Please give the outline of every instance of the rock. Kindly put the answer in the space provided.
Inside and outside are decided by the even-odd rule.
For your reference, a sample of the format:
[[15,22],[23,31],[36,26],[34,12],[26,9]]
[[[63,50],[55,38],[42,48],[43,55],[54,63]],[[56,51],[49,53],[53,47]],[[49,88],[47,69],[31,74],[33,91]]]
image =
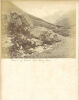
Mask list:
[[35,43],[36,46],[38,46],[42,45],[43,42],[40,40],[33,38],[31,40],[32,43]]
[[43,46],[39,46],[35,48],[34,51],[40,53],[44,51],[44,50]]

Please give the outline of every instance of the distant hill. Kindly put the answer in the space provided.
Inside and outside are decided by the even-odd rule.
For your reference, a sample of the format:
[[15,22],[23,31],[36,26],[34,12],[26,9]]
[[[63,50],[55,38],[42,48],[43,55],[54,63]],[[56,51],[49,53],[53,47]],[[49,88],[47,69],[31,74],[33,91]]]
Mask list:
[[[61,28],[59,28],[55,30],[54,31],[62,35],[62,34],[67,35],[66,32],[70,35],[70,31],[71,33],[72,29],[74,29],[73,32],[75,30],[74,27],[75,29],[76,23],[76,10],[70,10],[70,11],[65,13],[59,12],[57,12],[53,15],[47,16],[45,19],[50,22],[55,24],[55,25],[60,27]],[[60,26],[64,26],[62,28]],[[68,29],[69,27],[69,31]]]
[[60,17],[56,20],[56,24],[62,26],[66,27],[75,26],[76,24],[76,11],[74,10],[72,10],[68,12],[67,13]]

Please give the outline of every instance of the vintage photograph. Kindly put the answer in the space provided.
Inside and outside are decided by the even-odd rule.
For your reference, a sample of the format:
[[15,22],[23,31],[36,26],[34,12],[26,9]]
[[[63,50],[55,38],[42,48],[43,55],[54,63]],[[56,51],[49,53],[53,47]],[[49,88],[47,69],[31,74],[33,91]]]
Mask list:
[[13,2],[8,1],[4,1],[2,2],[1,15],[1,33],[2,51],[2,58],[75,58],[76,56],[76,10],[75,3],[73,2],[61,2],[55,1],[57,2],[51,1],[11,1]]

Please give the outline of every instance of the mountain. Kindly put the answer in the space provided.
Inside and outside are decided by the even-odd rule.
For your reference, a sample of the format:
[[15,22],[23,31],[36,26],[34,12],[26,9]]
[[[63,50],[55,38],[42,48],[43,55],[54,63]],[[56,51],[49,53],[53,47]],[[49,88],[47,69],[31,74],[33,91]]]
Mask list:
[[[2,45],[3,57],[14,58],[18,58],[39,57],[46,57],[46,55],[48,55],[47,57],[50,57],[51,54],[51,57],[57,57],[57,54],[59,57],[64,57],[68,56],[68,54],[66,55],[61,54],[61,50],[63,50],[63,54],[65,50],[66,51],[67,48],[63,48],[64,45],[68,38],[69,41],[70,32],[69,34],[70,27],[65,27],[61,25],[57,25],[49,23],[41,19],[29,14],[25,12],[24,12],[20,9],[10,2],[2,2],[2,16],[1,14],[2,22]],[[47,53],[47,51],[49,51],[49,56]],[[53,51],[55,52],[55,56],[53,52],[52,54]],[[66,46],[68,46],[67,43]],[[55,47],[55,51],[54,51],[54,49]],[[58,50],[56,49],[59,48]],[[50,51],[51,50],[51,53]],[[59,55],[60,53],[60,56]],[[40,55],[42,56],[39,56]]]
[[75,37],[76,37],[76,34],[73,33],[76,33],[76,10],[72,10],[68,12],[59,18],[57,19],[55,24],[61,26],[65,26],[63,27],[68,28],[69,27],[70,28],[69,32],[70,36]]
[[65,27],[71,26],[75,26],[76,24],[76,10],[72,10],[64,14],[56,20],[56,24],[61,26],[61,25]]
[[62,11],[58,11],[53,14],[45,16],[43,19],[46,19],[44,20],[53,24],[55,24],[57,20],[58,19],[62,18],[60,17],[63,16],[63,12]]
[[[41,19],[31,15],[27,13],[22,11],[20,8],[16,7],[13,3],[10,2],[6,2],[3,4],[4,6],[2,6],[2,15],[7,15],[10,14],[11,12],[17,12],[18,14],[22,14],[26,18],[27,21],[31,25],[31,24],[36,26],[39,26],[40,25],[40,26],[43,26],[44,25],[49,28],[49,27],[52,28],[55,27],[55,25],[51,24]],[[4,7],[5,6],[5,7]]]
[[[49,29],[50,29],[56,33],[60,34],[60,35],[67,36],[69,35],[69,31],[71,30],[69,29],[70,27],[67,28],[66,30],[65,27],[63,25],[52,24],[45,21],[41,19],[22,11],[22,10],[15,6],[14,4],[11,3],[11,2],[5,2],[4,6],[2,6],[3,7],[2,9],[4,10],[2,11],[2,15],[6,15],[9,14],[10,12],[18,12],[19,14],[22,14],[26,18],[27,22],[30,26],[40,26],[43,27],[43,26]],[[65,32],[63,32],[63,30],[65,30]],[[4,6],[6,6],[4,7]],[[62,31],[62,32],[61,32]]]
[[[73,31],[72,30],[74,31],[75,30],[76,22],[76,10],[71,10],[65,13],[66,12],[57,12],[53,14],[55,15],[51,15],[44,18],[45,20],[55,24],[55,25],[60,27],[60,28],[54,30],[54,32],[56,32],[62,35],[64,34],[64,36],[66,35],[72,35],[72,33],[69,33]],[[61,29],[60,25],[61,26],[63,27]],[[67,33],[68,33],[69,34],[67,34]]]

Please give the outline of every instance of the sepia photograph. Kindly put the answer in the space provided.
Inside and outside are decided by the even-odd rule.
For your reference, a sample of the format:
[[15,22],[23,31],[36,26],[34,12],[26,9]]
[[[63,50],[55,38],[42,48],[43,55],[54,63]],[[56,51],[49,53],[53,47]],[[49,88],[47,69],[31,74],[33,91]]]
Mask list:
[[2,1],[1,18],[2,22],[1,25],[2,35],[1,33],[2,38],[1,43],[2,41],[2,58],[75,58],[76,56],[76,8],[74,2],[69,2],[63,1],[65,2],[51,1],[12,1],[12,2],[3,0],[5,1]]
[[1,76],[0,83],[1,83],[0,88],[0,92],[1,98],[0,100],[79,100],[78,97],[78,75],[79,69],[78,65],[79,55],[79,33],[79,4],[78,0],[1,0],[1,31],[1,54],[0,69],[1,67],[0,74],[0,78]]

